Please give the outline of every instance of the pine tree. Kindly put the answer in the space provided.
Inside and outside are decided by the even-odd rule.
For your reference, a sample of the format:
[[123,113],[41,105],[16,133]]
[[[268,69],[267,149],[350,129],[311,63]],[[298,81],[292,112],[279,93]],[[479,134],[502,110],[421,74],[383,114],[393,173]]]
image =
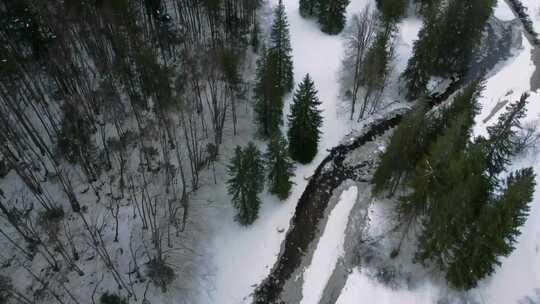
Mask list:
[[253,143],[251,143],[243,150],[237,145],[234,155],[228,168],[230,178],[228,181],[228,192],[233,198],[232,203],[238,212],[235,218],[240,224],[246,226],[252,224],[257,218],[261,202],[258,195],[263,190],[264,184],[264,169],[262,159],[259,151]]
[[282,112],[283,104],[282,95],[275,85],[276,66],[263,45],[260,52],[260,56],[257,62],[256,81],[254,91],[256,119],[258,123],[260,134],[264,137],[268,137],[272,134],[279,131],[279,127],[282,123]]
[[270,35],[270,46],[268,50],[268,55],[270,59],[270,64],[275,65],[275,80],[276,87],[283,95],[289,92],[293,89],[294,83],[292,53],[292,49],[290,41],[289,26],[284,6],[282,0],[280,0],[278,5],[274,13],[274,21]]
[[317,108],[321,103],[318,98],[314,83],[308,74],[307,74],[295,93],[291,107],[291,112],[288,118],[290,127],[288,132],[289,150],[292,159],[301,163],[306,164],[312,161],[316,154],[318,149],[318,144],[321,132],[319,129],[322,124],[322,117],[320,112]]
[[292,187],[292,183],[291,179],[294,175],[294,166],[292,161],[289,156],[287,142],[279,132],[273,135],[269,143],[267,152],[265,156],[267,166],[269,187],[269,192],[278,196],[279,200],[285,200],[289,195]]
[[350,0],[319,0],[318,7],[318,19],[321,26],[321,30],[326,33],[333,35],[338,34],[344,29],[346,22],[346,9],[350,2]]
[[402,0],[376,0],[378,10],[380,11],[382,19],[386,23],[396,23],[404,16],[406,7],[406,1]]

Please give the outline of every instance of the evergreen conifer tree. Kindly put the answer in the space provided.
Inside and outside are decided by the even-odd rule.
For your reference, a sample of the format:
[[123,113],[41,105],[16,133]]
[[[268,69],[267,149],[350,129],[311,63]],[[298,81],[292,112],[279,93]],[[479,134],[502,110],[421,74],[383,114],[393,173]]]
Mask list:
[[425,13],[424,26],[420,32],[417,40],[414,45],[414,52],[403,75],[407,83],[409,99],[414,99],[425,93],[430,78],[434,76],[447,77],[454,75],[462,75],[468,68],[476,47],[495,4],[495,0],[473,0],[469,1],[455,0],[450,0],[447,6],[441,6],[437,9],[432,9]]
[[478,281],[493,273],[496,266],[500,265],[499,257],[507,256],[513,251],[516,239],[521,233],[519,228],[524,225],[529,212],[529,204],[532,200],[535,186],[535,175],[532,168],[526,168],[511,174],[506,181],[503,193],[495,202],[486,206],[472,228],[465,241],[460,243],[449,264],[447,274],[447,280],[454,286],[461,289],[470,289],[476,287]]
[[[387,147],[381,157],[381,159],[373,178],[373,190],[376,195],[381,192],[388,189],[392,194],[399,184],[401,180],[406,179],[414,170],[416,164],[425,153],[428,147],[426,146],[429,142],[425,132],[428,128],[428,122],[426,117],[428,108],[427,101],[421,99],[418,104],[405,116],[394,132]],[[407,162],[402,160],[407,158]]]
[[230,178],[228,181],[228,192],[233,198],[232,203],[238,212],[235,218],[240,224],[246,226],[252,224],[257,218],[261,202],[258,195],[263,190],[264,184],[264,169],[262,159],[259,151],[253,143],[250,143],[243,151],[241,147],[237,146],[234,153],[235,153],[228,168]]
[[274,14],[274,22],[271,30],[270,37],[271,44],[268,50],[269,62],[268,64],[275,65],[275,81],[276,89],[279,89],[282,94],[286,94],[292,90],[294,85],[293,72],[292,49],[290,41],[289,26],[285,9],[282,0],[280,0]]
[[314,84],[308,73],[298,88],[294,96],[290,114],[288,118],[290,127],[288,131],[289,151],[292,159],[301,163],[306,164],[312,161],[316,154],[318,149],[318,144],[321,132],[319,129],[322,124],[322,117],[320,112],[317,108],[320,104]]
[[520,120],[525,116],[527,101],[529,95],[526,93],[521,96],[520,100],[511,104],[506,108],[506,112],[500,116],[496,124],[487,128],[489,136],[487,141],[488,147],[488,168],[489,174],[493,177],[500,173],[504,170],[504,167],[508,165],[510,161],[510,157],[516,154],[520,146],[517,137],[517,130],[521,129],[521,124]]
[[[434,261],[442,266],[447,261],[452,249],[461,239],[455,237],[460,233],[450,233],[454,229],[460,229],[474,220],[477,211],[468,217],[464,213],[472,209],[474,204],[485,201],[485,195],[489,190],[486,185],[487,181],[483,174],[485,167],[485,151],[481,145],[474,145],[464,153],[468,145],[475,116],[479,110],[477,99],[482,86],[476,80],[454,99],[452,105],[443,111],[441,125],[448,125],[440,136],[436,136],[435,141],[431,145],[426,156],[418,163],[410,185],[413,190],[410,194],[403,197],[400,211],[415,217],[425,215],[423,226],[425,227],[420,238],[416,258],[423,263],[427,260]],[[454,224],[459,220],[465,220],[462,226]]]
[[406,7],[406,0],[376,0],[378,10],[380,11],[382,19],[386,23],[396,23],[404,16]]
[[262,136],[267,137],[274,133],[279,131],[279,127],[282,123],[282,112],[283,104],[282,95],[275,85],[276,66],[271,60],[269,53],[263,45],[260,52],[260,56],[257,62],[256,81],[254,91],[256,119],[258,123],[260,132]]
[[442,0],[414,0],[414,1],[418,6],[420,15],[426,15],[429,11],[434,9],[438,7],[440,5],[440,1]]
[[498,123],[489,129],[490,139],[478,138],[471,143],[470,139],[474,118],[478,111],[477,99],[482,86],[480,80],[476,80],[455,98],[451,106],[442,111],[441,125],[446,126],[443,134],[432,144],[426,157],[418,163],[415,175],[409,183],[413,191],[402,199],[401,209],[422,217],[422,227],[415,259],[425,265],[433,263],[445,272],[449,283],[460,289],[473,289],[479,280],[492,273],[501,256],[506,256],[512,252],[515,239],[519,234],[519,229],[524,223],[535,186],[533,170],[529,168],[510,175],[501,196],[496,196],[496,190],[500,188],[497,177],[489,172],[499,173],[503,171],[511,155],[515,155],[512,142],[516,129],[520,126],[519,119],[523,117],[526,97],[508,107],[508,112],[502,115]]
[[430,150],[430,155],[419,166],[412,184],[413,193],[402,199],[410,205],[419,213],[423,212],[422,229],[415,258],[425,265],[432,261],[443,270],[447,270],[455,255],[456,251],[465,241],[468,233],[474,230],[477,220],[486,204],[491,190],[489,180],[483,173],[485,169],[485,152],[482,145],[473,145],[465,151],[461,150],[463,130],[467,127],[462,115],[445,134],[439,138]]
[[316,12],[317,5],[319,0],[299,0],[299,11],[301,16],[305,18],[314,16]]
[[350,0],[319,0],[318,7],[318,19],[321,26],[321,30],[326,33],[333,35],[338,34],[344,29],[346,22],[346,9],[350,2]]
[[[482,78],[478,78],[464,88],[462,92],[456,95],[451,104],[434,112],[427,113],[428,107],[426,99],[420,99],[413,109],[406,115],[396,129],[385,152],[381,156],[381,161],[374,175],[373,181],[374,185],[373,190],[375,194],[388,190],[393,193],[400,181],[413,177],[419,164],[428,153],[431,146],[459,115],[465,113],[462,119],[466,120],[466,125],[472,125],[475,116],[478,111],[477,99],[483,89]],[[408,204],[403,204],[404,209],[409,208]],[[461,139],[468,140],[465,134]],[[404,163],[403,159],[409,160]]]
[[265,156],[267,167],[269,187],[269,192],[278,196],[279,200],[285,200],[289,195],[292,187],[292,183],[291,179],[294,175],[294,166],[292,161],[289,156],[287,142],[279,132],[272,136],[268,146],[268,150]]
[[257,53],[259,49],[259,39],[260,31],[259,27],[258,22],[255,22],[252,29],[251,34],[250,40],[250,44],[252,48],[253,52]]

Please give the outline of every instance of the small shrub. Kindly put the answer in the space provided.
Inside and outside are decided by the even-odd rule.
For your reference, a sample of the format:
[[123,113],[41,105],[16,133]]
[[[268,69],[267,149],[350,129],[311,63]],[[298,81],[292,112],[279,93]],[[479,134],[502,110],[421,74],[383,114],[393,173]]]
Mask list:
[[11,296],[10,290],[14,289],[11,283],[11,279],[7,277],[3,276],[0,275],[0,304],[7,304]]
[[166,290],[168,285],[174,281],[175,277],[174,270],[163,261],[157,261],[156,259],[152,259],[149,264],[148,275],[151,279],[154,284],[162,289],[164,293]]
[[43,216],[44,221],[48,222],[49,223],[55,223],[59,222],[63,219],[65,215],[64,210],[60,207],[57,207],[44,211]]
[[40,213],[40,217],[38,223],[43,229],[47,233],[51,240],[55,240],[60,232],[61,223],[65,215],[64,210],[60,207],[54,207],[44,211]]
[[127,304],[127,300],[115,294],[111,294],[107,292],[106,291],[100,298],[100,304]]

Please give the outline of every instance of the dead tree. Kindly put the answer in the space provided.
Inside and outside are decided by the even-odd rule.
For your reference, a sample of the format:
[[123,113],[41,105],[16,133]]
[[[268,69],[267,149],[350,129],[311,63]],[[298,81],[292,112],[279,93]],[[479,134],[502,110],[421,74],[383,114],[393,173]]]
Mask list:
[[355,108],[357,102],[359,89],[362,85],[362,70],[364,58],[367,50],[371,44],[375,35],[377,28],[377,21],[378,19],[375,13],[371,9],[369,5],[358,15],[354,15],[351,21],[351,25],[346,32],[344,68],[345,77],[350,79],[351,84],[351,88],[350,88],[352,101],[350,119],[352,120],[354,116]]

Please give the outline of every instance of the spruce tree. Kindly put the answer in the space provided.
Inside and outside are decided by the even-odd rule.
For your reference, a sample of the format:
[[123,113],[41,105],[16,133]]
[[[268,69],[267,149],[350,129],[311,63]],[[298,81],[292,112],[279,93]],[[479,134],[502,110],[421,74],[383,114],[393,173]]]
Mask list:
[[318,19],[321,26],[322,31],[328,34],[335,35],[340,33],[344,29],[346,22],[346,9],[350,2],[349,0],[319,0],[318,7]]
[[275,83],[276,87],[283,95],[289,92],[293,89],[294,83],[292,53],[292,49],[290,41],[289,26],[284,6],[282,0],[280,0],[278,5],[274,13],[274,21],[270,35],[270,41],[271,43],[268,52],[269,60],[269,64],[275,65]]
[[424,24],[418,35],[418,39],[414,42],[413,51],[413,55],[409,60],[406,68],[403,74],[403,77],[407,85],[407,98],[411,100],[415,99],[425,93],[427,85],[432,75],[433,68],[438,48],[440,36],[438,32],[439,28],[438,19],[437,21],[438,16],[435,10],[424,17]]
[[[385,190],[389,190],[391,194],[395,191],[400,182],[408,177],[414,171],[416,164],[419,160],[426,152],[429,142],[427,136],[428,125],[427,114],[428,106],[426,100],[420,100],[403,119],[394,132],[387,147],[380,158],[380,162],[374,174],[373,181],[374,186],[373,190],[376,195]],[[407,158],[407,162],[402,160]]]
[[385,23],[396,23],[404,16],[406,7],[406,0],[376,0],[377,8],[380,12],[382,18]]
[[521,233],[519,228],[524,225],[529,212],[529,204],[532,200],[535,186],[535,175],[532,168],[526,168],[511,174],[506,181],[503,194],[492,203],[486,206],[467,236],[465,241],[460,243],[448,267],[447,280],[454,286],[460,289],[470,289],[476,287],[478,281],[492,274],[500,263],[499,257],[508,256],[514,249],[515,240]]
[[414,1],[419,7],[419,12],[420,14],[425,16],[429,11],[433,10],[439,6],[441,1],[442,0],[414,0]]
[[487,128],[489,136],[487,143],[489,151],[487,160],[489,164],[488,168],[490,176],[495,176],[503,171],[505,166],[510,163],[510,157],[516,154],[520,146],[517,136],[517,131],[522,128],[520,120],[525,116],[527,101],[529,95],[525,92],[517,102],[512,103],[506,108],[506,112],[500,116],[496,124]]
[[450,0],[448,4],[426,12],[423,27],[419,33],[418,39],[415,43],[413,55],[410,59],[403,75],[407,83],[409,99],[414,99],[426,93],[427,85],[432,76],[447,77],[455,75],[463,75],[467,70],[474,53],[475,49],[479,42],[485,26],[493,10],[495,0],[473,0],[469,1],[455,0]]
[[228,168],[230,178],[228,181],[228,192],[233,197],[232,201],[233,205],[237,210],[237,214],[235,218],[240,224],[246,226],[252,224],[257,218],[261,202],[258,195],[263,190],[264,184],[264,169],[262,159],[259,151],[253,143],[250,143],[243,151],[241,147],[237,146],[235,150],[234,155]]
[[282,112],[283,104],[282,95],[275,85],[276,66],[269,55],[269,53],[263,45],[260,52],[260,56],[257,62],[256,81],[254,91],[256,119],[258,123],[260,134],[264,137],[268,137],[272,134],[279,131],[279,127],[282,123]]
[[294,166],[288,152],[288,146],[286,141],[279,131],[273,135],[269,143],[267,152],[265,156],[267,167],[269,187],[269,192],[278,196],[279,200],[285,200],[289,195],[292,187],[292,183],[291,179],[294,175]]
[[314,16],[315,15],[318,2],[318,0],[299,0],[299,11],[301,16],[305,18]]
[[293,102],[291,106],[291,112],[288,118],[289,122],[288,138],[289,142],[289,151],[292,159],[301,163],[306,164],[312,161],[316,154],[318,149],[318,144],[321,132],[320,128],[323,123],[321,113],[317,108],[321,103],[318,98],[314,83],[307,73],[294,95]]
[[500,230],[493,234],[499,236],[505,243],[500,251],[505,255],[510,254],[515,248],[514,246],[517,241],[517,237],[521,234],[520,227],[524,225],[530,210],[529,204],[532,200],[536,184],[535,179],[535,174],[532,168],[525,168],[510,174],[505,183],[503,193],[494,206],[496,210],[492,223],[493,229],[498,229]]
[[[458,94],[454,98],[448,106],[442,107],[434,112],[428,112],[427,100],[421,99],[403,119],[394,132],[385,151],[381,156],[381,160],[373,178],[374,185],[373,190],[376,195],[387,189],[392,194],[401,181],[414,177],[418,165],[428,153],[431,146],[445,131],[459,115],[466,113],[462,119],[467,119],[466,124],[471,125],[478,110],[477,100],[483,88],[482,78],[477,78],[468,85]],[[409,208],[408,204],[403,204],[404,209]],[[464,134],[461,139],[468,139]],[[407,159],[406,163],[402,159]]]
[[[448,282],[459,289],[470,289],[475,287],[478,281],[492,273],[498,264],[500,256],[506,256],[512,252],[514,242],[519,233],[519,227],[524,224],[535,185],[533,171],[529,168],[510,175],[500,196],[495,195],[501,187],[496,176],[489,172],[500,173],[509,162],[509,157],[516,154],[512,144],[516,129],[520,126],[519,119],[523,117],[526,100],[526,95],[518,102],[509,106],[507,113],[502,115],[497,125],[489,128],[490,139],[478,138],[471,142],[471,131],[478,108],[477,102],[482,86],[480,80],[476,80],[454,99],[451,106],[442,110],[441,121],[444,131],[431,146],[426,156],[417,165],[416,172],[410,182],[411,193],[401,198],[400,211],[407,210],[410,214],[421,218],[422,229],[419,237],[415,260],[429,266],[433,263],[445,272]],[[494,149],[501,149],[496,153],[499,157],[494,157]]]
[[253,25],[252,32],[251,30],[250,44],[254,53],[257,53],[259,49],[259,41],[260,31],[259,27],[258,22],[255,22]]
[[[487,185],[488,181],[483,174],[485,167],[485,151],[481,145],[468,146],[475,117],[479,110],[478,101],[480,87],[479,82],[474,82],[455,98],[451,106],[443,111],[443,124],[448,124],[442,135],[438,136],[430,147],[426,156],[417,165],[414,176],[409,183],[413,191],[401,199],[400,211],[414,217],[425,215],[423,223],[424,228],[420,237],[416,257],[421,262],[432,261],[443,267],[452,253],[453,246],[457,246],[461,240],[454,229],[460,229],[475,220],[478,210],[472,211],[475,204],[485,201],[485,196],[489,191]],[[464,223],[456,225],[458,221]]]
[[468,233],[474,230],[476,222],[486,204],[489,197],[490,189],[489,179],[483,174],[485,167],[484,163],[485,153],[481,145],[473,145],[464,151],[459,148],[463,141],[462,132],[466,125],[461,116],[456,122],[437,142],[432,148],[429,156],[421,164],[411,185],[414,189],[412,194],[403,198],[419,212],[423,212],[425,216],[422,219],[422,231],[420,235],[415,259],[426,265],[430,262],[434,263],[443,270],[447,270],[455,255],[457,250],[465,241]]

